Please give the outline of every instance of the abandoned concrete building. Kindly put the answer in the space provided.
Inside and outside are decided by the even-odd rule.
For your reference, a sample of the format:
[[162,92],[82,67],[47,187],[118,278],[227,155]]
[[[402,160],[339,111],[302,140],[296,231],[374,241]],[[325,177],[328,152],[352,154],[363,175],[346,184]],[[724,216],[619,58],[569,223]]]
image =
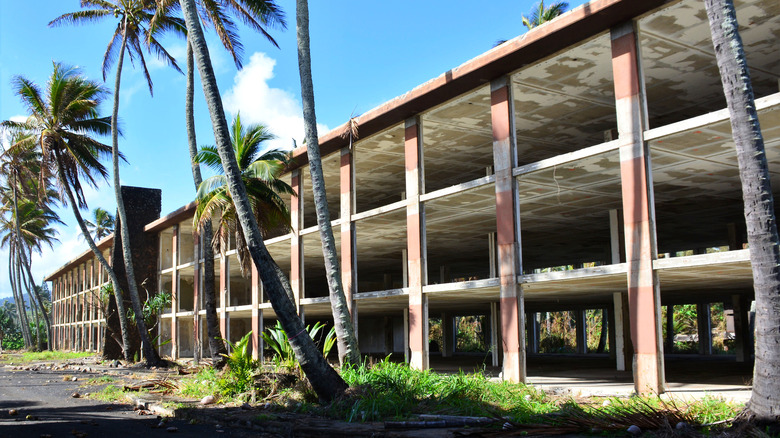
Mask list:
[[[709,305],[719,302],[729,315],[733,362],[750,361],[752,341],[749,319],[753,283],[747,245],[736,154],[703,2],[696,0],[594,0],[489,51],[358,117],[360,137],[352,144],[342,136],[346,124],[320,137],[331,218],[342,265],[342,276],[363,353],[406,359],[415,368],[425,368],[458,355],[457,318],[476,317],[487,363],[502,371],[504,380],[525,381],[527,359],[543,352],[539,341],[549,312],[570,312],[576,333],[576,354],[598,354],[585,344],[585,311],[598,309],[609,334],[599,349],[617,370],[633,369],[634,383],[638,391],[663,392],[665,355],[671,354],[674,331],[671,309],[682,304],[698,307],[699,355],[712,350]],[[192,357],[208,349],[201,292],[204,243],[192,231],[193,203],[144,225],[145,233],[158,238],[156,288],[173,294],[173,303],[160,317],[161,351],[174,358]],[[269,252],[290,279],[299,311],[307,323],[332,319],[305,149],[296,149],[294,168],[283,177],[299,194],[290,200],[292,231],[266,239]],[[775,0],[735,0],[774,185],[780,188],[780,4]],[[88,251],[49,276],[53,290],[55,348],[97,350],[104,336],[100,311],[92,304],[105,277]],[[251,330],[255,356],[263,349],[258,333],[276,321],[256,275],[242,277],[233,244],[216,262],[219,324],[224,337],[235,341]],[[429,330],[435,318],[441,334],[432,350]],[[107,254],[113,242],[110,236],[100,244]]]

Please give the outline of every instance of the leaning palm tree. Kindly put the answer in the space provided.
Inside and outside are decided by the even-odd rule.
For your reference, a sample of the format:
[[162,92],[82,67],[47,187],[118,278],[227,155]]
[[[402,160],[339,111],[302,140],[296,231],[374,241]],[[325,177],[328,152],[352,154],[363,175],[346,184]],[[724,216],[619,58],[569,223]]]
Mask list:
[[361,358],[352,320],[342,285],[339,259],[331,226],[318,140],[311,68],[308,4],[308,0],[296,0],[298,54],[305,135],[317,221],[319,227],[330,298],[331,307],[337,339],[338,352],[340,362],[356,365],[360,364]]
[[756,309],[755,328],[756,334],[755,359],[752,396],[746,407],[746,416],[754,416],[761,421],[777,422],[780,414],[780,330],[780,248],[769,169],[749,72],[738,27],[736,12],[732,0],[705,0],[705,4],[718,66],[730,115],[732,134],[736,148],[740,178],[742,183],[744,210],[754,282]]
[[529,18],[522,16],[522,24],[528,28],[529,30],[542,24],[550,21],[566,12],[569,6],[567,2],[559,1],[553,3],[546,7],[544,4],[544,0],[542,0],[536,5],[535,5]]
[[[214,28],[225,48],[233,58],[237,68],[242,68],[242,46],[234,23],[230,15],[237,16],[250,28],[262,34],[272,45],[279,46],[265,28],[270,27],[286,28],[283,11],[271,0],[225,0],[223,1],[198,1],[196,5],[205,25]],[[214,366],[220,367],[224,364],[227,351],[220,332],[216,306],[216,296],[214,288],[214,252],[210,244],[204,247],[204,277],[203,288],[208,342]],[[203,181],[200,165],[195,159],[198,152],[194,118],[194,62],[192,45],[188,36],[187,47],[185,114],[189,156],[192,164],[193,181],[196,192]],[[205,241],[211,241],[213,237],[212,223],[204,220],[200,229]],[[159,0],[162,6],[178,5],[178,0]],[[152,26],[156,25],[156,18],[152,21]]]
[[[112,131],[109,117],[98,117],[98,108],[108,92],[101,85],[82,76],[78,69],[54,62],[52,73],[45,90],[41,90],[35,83],[21,76],[14,77],[13,86],[30,115],[25,122],[4,121],[1,125],[11,130],[24,130],[30,134],[16,143],[21,147],[36,145],[41,148],[41,170],[39,176],[39,190],[46,186],[45,182],[53,175],[63,203],[70,205],[79,227],[88,245],[101,265],[107,272],[116,291],[120,291],[118,278],[90,235],[80,211],[87,206],[83,191],[82,180],[94,187],[98,186],[96,178],[107,179],[108,173],[101,160],[110,156],[112,148],[90,137],[93,135],[107,135]],[[120,293],[116,293],[115,297],[120,320],[123,356],[127,360],[132,359],[125,307]]]
[[[154,0],[82,0],[81,6],[95,8],[65,14],[51,21],[50,26],[88,23],[107,18],[119,19],[104,56],[102,68],[104,81],[115,59],[117,59],[113,111],[111,121],[113,180],[120,226],[120,235],[127,237],[121,239],[123,256],[132,308],[136,315],[144,314],[135,278],[129,238],[129,228],[120,185],[118,141],[118,126],[119,96],[123,63],[126,51],[132,60],[137,59],[141,65],[151,94],[153,89],[153,84],[147,68],[141,44],[146,46],[146,51],[153,51],[160,58],[181,73],[174,59],[157,40],[159,33],[170,30],[184,33],[184,26],[182,20],[169,15],[170,7],[159,6]],[[161,360],[151,341],[143,318],[136,318],[135,322],[140,336],[143,353],[147,366],[155,366],[160,364]],[[148,26],[154,17],[156,26]]]
[[[289,162],[289,154],[277,149],[263,151],[265,142],[275,138],[265,126],[257,124],[243,126],[239,113],[232,122],[231,141],[243,182],[246,188],[254,215],[264,236],[281,227],[288,231],[290,227],[290,214],[282,195],[292,195],[295,191],[279,177]],[[252,260],[241,228],[238,224],[233,201],[227,187],[225,175],[218,174],[202,182],[197,193],[198,205],[194,219],[196,227],[212,220],[215,215],[219,217],[217,231],[212,243],[213,249],[223,251],[230,235],[235,233],[237,253],[243,276],[247,277],[251,271]],[[206,165],[218,173],[222,172],[222,165],[216,146],[207,146],[202,148],[195,158],[196,162]]]
[[93,238],[98,241],[114,232],[115,222],[115,218],[107,211],[99,207],[92,210],[92,220],[87,220],[86,223],[88,229]]
[[247,242],[248,248],[273,308],[286,333],[290,335],[289,339],[294,353],[313,388],[321,400],[329,401],[343,393],[347,387],[346,383],[327,362],[306,331],[302,322],[298,316],[294,305],[288,297],[290,289],[289,281],[274,268],[275,264],[264,244],[262,234],[253,213],[246,188],[243,183],[237,161],[232,149],[229,132],[219,91],[202,28],[197,15],[195,0],[180,0],[189,35],[192,45],[212,123],[217,148],[223,167],[228,189],[234,202],[237,217]]

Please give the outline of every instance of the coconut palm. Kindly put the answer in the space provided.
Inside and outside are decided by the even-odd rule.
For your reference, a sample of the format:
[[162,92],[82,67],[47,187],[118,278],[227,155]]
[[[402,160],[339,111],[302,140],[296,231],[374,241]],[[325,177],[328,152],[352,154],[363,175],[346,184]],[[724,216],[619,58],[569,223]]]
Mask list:
[[317,221],[319,228],[329,290],[330,300],[337,340],[339,359],[341,363],[360,364],[361,358],[351,316],[342,285],[339,260],[331,225],[319,148],[311,67],[308,6],[307,0],[296,0],[296,6],[298,53],[305,135]]
[[195,0],[180,0],[181,5],[202,83],[206,100],[211,118],[218,152],[222,163],[228,189],[234,202],[237,217],[247,242],[248,248],[276,315],[290,339],[295,354],[313,389],[323,401],[329,401],[343,393],[347,387],[346,383],[327,362],[306,331],[301,320],[298,316],[294,305],[287,296],[291,288],[286,277],[280,274],[264,244],[261,232],[251,206],[232,147],[220,95],[202,28],[197,15]]
[[99,207],[92,210],[93,220],[87,220],[86,223],[88,229],[95,240],[100,240],[114,232],[115,222],[115,218],[107,211]]
[[[121,232],[121,236],[129,236],[128,222],[120,186],[118,140],[118,126],[119,96],[123,63],[126,51],[132,60],[139,60],[151,94],[153,90],[153,84],[146,65],[142,45],[146,46],[146,51],[152,51],[165,62],[181,73],[174,59],[156,39],[163,31],[177,31],[184,34],[184,22],[170,14],[171,6],[158,5],[154,0],[81,0],[82,8],[95,8],[65,14],[51,21],[49,26],[57,26],[65,24],[84,24],[108,18],[119,20],[104,55],[102,67],[104,80],[115,59],[117,60],[114,94],[114,102],[111,122],[113,181]],[[121,239],[124,264],[127,275],[128,291],[134,313],[140,316],[143,312],[135,277],[129,238]],[[155,366],[160,364],[161,360],[151,341],[143,318],[137,318],[135,322],[140,336],[142,348],[147,366]],[[155,26],[149,26],[154,17]]]
[[739,32],[735,9],[732,0],[705,0],[715,53],[729,110],[733,137],[737,152],[738,165],[743,192],[743,200],[751,262],[753,272],[756,308],[755,329],[756,333],[755,360],[752,396],[746,407],[746,413],[762,421],[776,422],[780,414],[780,351],[777,347],[780,343],[780,269],[780,239],[778,235],[769,170],[749,73]]
[[546,7],[544,4],[544,0],[540,0],[539,5],[535,5],[529,18],[522,16],[522,24],[528,28],[529,30],[542,24],[550,21],[566,12],[569,6],[567,2],[558,1],[553,3]]
[[[107,272],[116,291],[120,291],[118,278],[90,235],[79,208],[87,208],[82,186],[82,180],[94,187],[98,186],[96,178],[107,179],[108,173],[101,160],[110,156],[112,148],[90,137],[93,135],[106,135],[111,132],[110,118],[98,116],[98,108],[108,92],[99,83],[84,78],[78,69],[54,62],[52,73],[45,90],[41,90],[35,83],[21,76],[14,77],[13,86],[30,115],[25,122],[4,121],[1,125],[7,128],[27,131],[30,135],[16,143],[21,147],[37,144],[41,149],[41,169],[39,177],[39,190],[46,186],[45,181],[53,175],[64,204],[70,205],[82,234],[101,265]],[[122,298],[116,299],[120,321],[123,354],[126,360],[132,359],[125,308]]]
[[[233,58],[237,68],[242,66],[242,46],[230,15],[236,15],[251,28],[264,35],[270,43],[277,47],[279,46],[265,28],[272,27],[286,28],[283,11],[271,0],[231,0],[229,1],[200,1],[196,3],[205,25],[214,27],[223,45]],[[216,306],[216,296],[214,288],[214,251],[209,244],[204,249],[204,285],[203,289],[208,340],[213,363],[218,368],[224,364],[227,351],[220,332]],[[195,160],[198,152],[194,118],[194,63],[192,46],[188,37],[187,46],[185,113],[189,157],[192,164],[193,180],[196,192],[203,181],[199,163]],[[210,221],[203,221],[201,230],[204,240],[208,242],[213,238],[212,225]],[[176,0],[163,0],[169,3],[179,5]]]
[[[282,226],[286,230],[290,228],[290,214],[282,195],[292,195],[295,191],[279,177],[288,163],[289,154],[278,149],[264,150],[264,143],[275,138],[265,126],[257,124],[243,126],[239,113],[233,120],[231,132],[231,141],[243,182],[246,188],[254,215],[264,236]],[[236,234],[236,248],[243,275],[246,277],[250,274],[252,261],[241,228],[236,221],[236,213],[231,196],[227,189],[227,182],[224,175],[218,174],[202,182],[197,193],[198,205],[194,219],[196,226],[209,222],[215,215],[219,217],[217,232],[212,244],[215,250],[223,249],[231,234]],[[218,173],[222,171],[222,165],[216,146],[207,146],[202,148],[195,158],[196,162],[207,165]]]

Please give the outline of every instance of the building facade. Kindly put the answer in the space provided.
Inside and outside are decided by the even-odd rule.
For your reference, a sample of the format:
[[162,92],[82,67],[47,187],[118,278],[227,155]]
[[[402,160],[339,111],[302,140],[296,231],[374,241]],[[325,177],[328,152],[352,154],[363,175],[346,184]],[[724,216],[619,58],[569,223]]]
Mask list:
[[[352,143],[342,136],[346,124],[320,137],[328,200],[342,266],[342,277],[363,353],[403,355],[415,368],[429,368],[429,320],[441,319],[441,358],[454,353],[453,317],[480,314],[492,362],[507,380],[525,381],[527,356],[539,352],[540,312],[567,310],[577,315],[578,352],[584,353],[584,310],[598,308],[609,329],[608,349],[618,370],[632,369],[637,391],[664,391],[664,349],[670,350],[675,330],[668,314],[662,321],[664,307],[694,303],[706,315],[711,303],[723,303],[731,314],[735,361],[750,360],[749,308],[753,292],[736,155],[703,3],[694,0],[666,1],[594,0],[495,48],[356,118],[361,136]],[[193,204],[146,225],[145,231],[159,236],[159,289],[171,292],[175,300],[161,316],[161,338],[173,340],[161,348],[173,358],[198,356],[206,346],[202,298],[202,242],[192,230]],[[294,150],[295,166],[283,177],[298,193],[290,199],[292,232],[267,238],[268,251],[290,279],[304,321],[329,320],[330,306],[305,150]],[[735,1],[772,175],[780,182],[780,56],[780,5],[774,0]],[[242,277],[233,244],[217,259],[220,327],[225,337],[235,341],[251,330],[255,355],[263,349],[257,334],[276,318],[256,276]],[[78,259],[52,275],[58,348],[91,347],[97,320],[79,310],[95,283],[88,260]],[[699,339],[709,339],[709,318],[699,318]],[[703,355],[712,347],[701,341]]]

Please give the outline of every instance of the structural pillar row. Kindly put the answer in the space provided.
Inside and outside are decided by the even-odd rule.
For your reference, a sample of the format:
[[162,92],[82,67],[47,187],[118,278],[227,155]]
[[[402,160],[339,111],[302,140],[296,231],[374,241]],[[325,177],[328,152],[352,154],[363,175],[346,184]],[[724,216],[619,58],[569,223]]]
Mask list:
[[515,382],[526,382],[526,369],[524,307],[523,291],[517,280],[518,273],[522,272],[519,249],[519,203],[517,195],[517,186],[512,175],[512,170],[517,164],[514,122],[514,113],[511,83],[508,77],[503,77],[491,82],[491,113],[493,140],[493,151],[495,176],[498,264],[498,274],[500,281],[500,310],[501,334],[503,353],[503,379]]
[[410,366],[415,369],[423,370],[428,368],[429,364],[428,329],[428,301],[422,290],[425,280],[426,271],[425,260],[425,215],[424,206],[419,199],[424,190],[423,175],[422,127],[420,119],[416,117],[405,121],[405,172],[407,204],[407,262],[409,301],[408,331],[409,335],[410,361]]
[[291,186],[295,194],[291,198],[290,212],[292,241],[291,242],[291,261],[290,284],[295,300],[294,306],[300,311],[300,300],[303,294],[304,285],[303,282],[303,247],[300,233],[303,227],[303,201],[304,197],[303,186],[303,176],[300,169],[296,169],[292,171],[291,180]]
[[660,319],[660,293],[657,275],[652,268],[652,262],[657,256],[651,170],[648,147],[642,136],[647,124],[646,104],[639,57],[637,34],[631,21],[611,30],[612,61],[615,92],[621,174],[625,242],[631,339],[634,347],[633,367],[635,390],[642,394],[664,392],[664,374]]
[[179,299],[179,287],[177,266],[178,262],[179,225],[173,225],[172,244],[172,249],[171,253],[173,270],[172,274],[171,295],[171,307],[172,311],[171,324],[171,355],[174,360],[179,358],[178,325],[177,315]]

